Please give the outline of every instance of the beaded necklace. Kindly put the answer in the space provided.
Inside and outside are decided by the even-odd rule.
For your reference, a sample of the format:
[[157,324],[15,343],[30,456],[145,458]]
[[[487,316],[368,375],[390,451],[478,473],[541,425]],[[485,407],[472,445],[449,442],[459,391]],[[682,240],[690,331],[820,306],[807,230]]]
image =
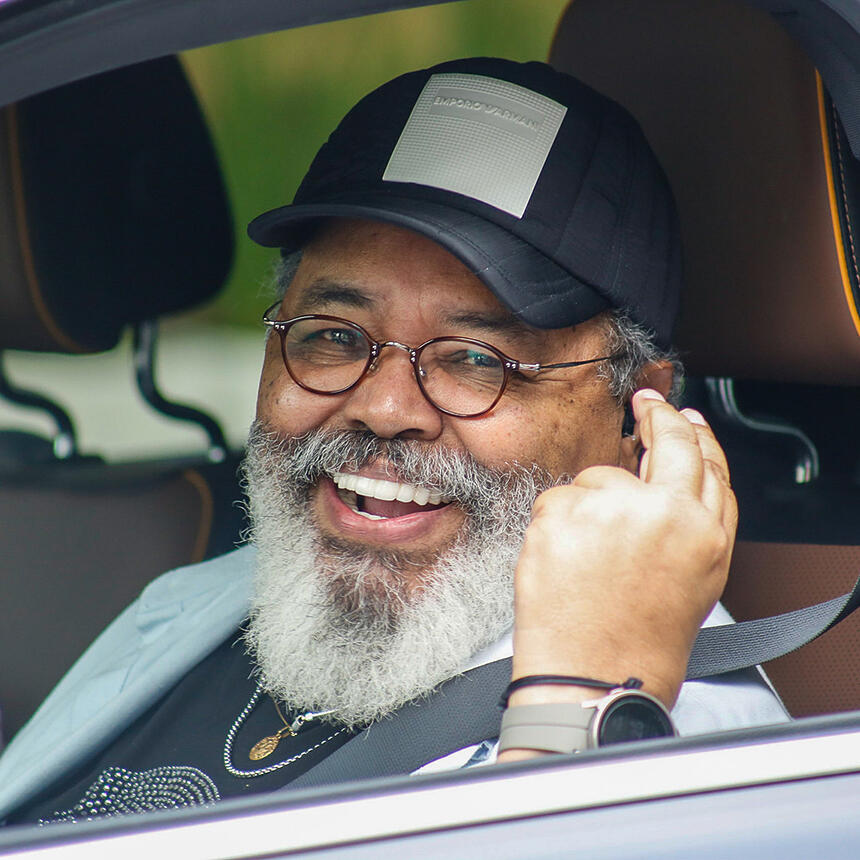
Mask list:
[[[248,703],[234,721],[227,733],[223,750],[223,764],[229,774],[242,778],[256,777],[274,772],[295,762],[347,731],[345,726],[308,748],[276,764],[253,770],[245,770],[234,767],[232,760],[232,751],[236,735],[258,702],[263,692],[263,683],[259,681]],[[310,712],[300,715],[289,725],[275,702],[279,714],[285,726],[274,735],[264,737],[252,747],[249,757],[253,760],[258,760],[272,754],[283,736],[295,736],[301,727],[316,718],[331,713],[331,711]]]

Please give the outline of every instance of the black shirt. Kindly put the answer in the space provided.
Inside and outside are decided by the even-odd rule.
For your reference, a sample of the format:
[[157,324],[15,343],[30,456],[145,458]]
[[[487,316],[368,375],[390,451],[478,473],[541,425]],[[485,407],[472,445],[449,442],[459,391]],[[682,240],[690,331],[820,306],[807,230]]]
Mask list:
[[[256,762],[249,758],[250,749],[264,737],[275,735],[284,725],[270,696],[258,693],[251,660],[246,655],[238,632],[234,632],[226,641],[189,672],[172,689],[101,752],[41,792],[8,818],[8,823],[29,823],[91,818],[103,815],[192,805],[240,795],[274,790],[288,784],[341,746],[354,734],[341,726],[313,720],[301,727],[295,736],[283,737],[272,754]],[[227,757],[231,767],[245,775],[232,774],[225,764],[225,747],[232,728],[232,751]],[[291,723],[300,712],[280,708],[284,717]]]

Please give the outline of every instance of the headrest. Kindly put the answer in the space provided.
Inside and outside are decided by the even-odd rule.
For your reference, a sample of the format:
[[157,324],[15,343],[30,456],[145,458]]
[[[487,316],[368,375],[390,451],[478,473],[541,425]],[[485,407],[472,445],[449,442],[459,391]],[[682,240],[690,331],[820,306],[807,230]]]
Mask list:
[[230,270],[233,236],[229,207],[216,157],[200,109],[176,58],[169,57],[106,73],[44,93],[0,110],[0,348],[89,353],[113,347],[126,325],[198,304],[216,293]]
[[557,32],[550,59],[557,68],[575,75],[625,106],[640,122],[670,180],[679,208],[684,246],[685,289],[675,341],[690,372],[701,375],[828,384],[860,385],[860,186],[860,167],[852,156],[838,117],[809,59],[768,13],[724,0],[576,0],[566,10]]

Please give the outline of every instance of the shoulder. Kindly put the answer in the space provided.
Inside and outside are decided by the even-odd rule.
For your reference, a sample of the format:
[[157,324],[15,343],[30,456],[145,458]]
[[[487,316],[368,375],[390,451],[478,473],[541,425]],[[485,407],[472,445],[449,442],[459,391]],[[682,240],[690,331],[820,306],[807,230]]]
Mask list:
[[159,678],[162,671],[176,671],[167,668],[193,665],[242,621],[248,610],[253,573],[254,547],[247,546],[209,561],[173,570],[153,580],[133,603],[111,623],[87,650],[60,683],[49,699],[104,677],[111,678],[122,675],[119,689],[129,688],[142,674]]
[[210,560],[170,571],[152,581],[129,608],[134,610],[134,622],[141,629],[166,618],[181,614],[201,601],[216,599],[219,594],[247,599],[250,594],[255,547],[248,545]]

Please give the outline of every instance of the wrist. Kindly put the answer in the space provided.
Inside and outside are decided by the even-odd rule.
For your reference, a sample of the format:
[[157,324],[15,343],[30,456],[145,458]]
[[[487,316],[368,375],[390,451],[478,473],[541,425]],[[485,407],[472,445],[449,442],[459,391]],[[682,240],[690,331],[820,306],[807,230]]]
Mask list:
[[594,689],[583,686],[563,686],[544,684],[528,687],[513,691],[509,696],[507,707],[513,707],[536,704],[549,704],[578,703],[594,697],[600,693]]
[[507,708],[503,716],[499,741],[500,755],[527,750],[538,753],[575,753],[608,745],[675,736],[675,730],[669,712],[659,700],[637,689],[618,687],[595,698],[577,703],[537,704]]
[[[641,688],[643,683],[639,678],[630,677],[623,681],[610,681],[586,677],[563,674],[536,674],[516,677],[511,681],[500,699],[500,706],[506,709],[511,698],[521,690],[534,687],[543,688],[550,688],[557,687],[563,689],[573,688],[571,696],[558,698],[560,702],[571,701],[576,702],[581,700],[582,690],[591,690],[605,693],[618,689],[636,690]],[[536,696],[537,700],[545,698],[547,693],[547,689],[541,689]],[[527,701],[528,697],[518,697],[519,704],[523,704]]]
[[[680,661],[665,659],[661,661],[652,659],[646,663],[629,655],[625,658],[620,657],[616,649],[606,649],[604,653],[591,655],[583,648],[577,650],[576,658],[567,659],[560,653],[518,654],[515,648],[512,666],[512,679],[542,674],[577,675],[617,682],[620,687],[627,678],[635,677],[642,680],[641,690],[659,699],[668,710],[673,707],[684,679],[686,660]],[[580,702],[600,695],[600,690],[590,687],[541,685],[526,687],[511,693],[508,704],[512,705],[573,702]]]
[[[508,707],[533,704],[576,703],[600,697],[604,691],[582,686],[561,686],[545,684],[526,687],[512,692],[508,700]],[[642,691],[657,698],[667,709],[671,710],[675,703],[680,689],[680,682],[676,685],[660,683],[652,679],[643,679]]]

